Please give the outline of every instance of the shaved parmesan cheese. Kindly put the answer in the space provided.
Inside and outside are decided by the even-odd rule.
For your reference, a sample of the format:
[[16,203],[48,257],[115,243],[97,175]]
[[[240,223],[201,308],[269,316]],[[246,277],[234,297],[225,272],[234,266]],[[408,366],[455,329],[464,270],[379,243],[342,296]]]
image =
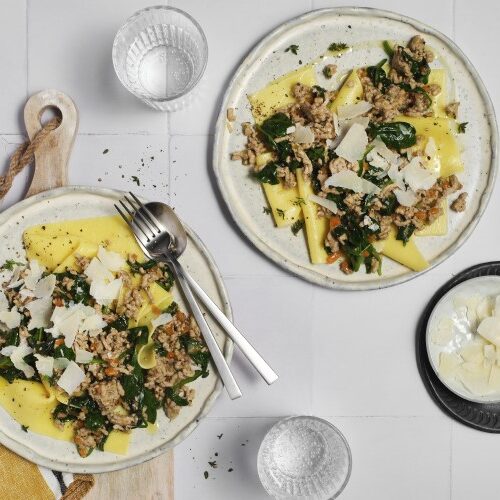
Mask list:
[[93,332],[97,330],[101,330],[107,326],[107,323],[103,320],[102,316],[93,309],[93,313],[89,314],[84,320],[81,326],[81,330],[87,332]]
[[0,284],[4,284],[10,282],[14,272],[14,269],[11,270],[7,269],[3,269],[1,270],[0,271]]
[[295,130],[293,133],[291,138],[293,142],[300,144],[312,144],[315,140],[315,136],[310,126],[304,126],[299,123],[295,123]]
[[25,272],[24,281],[25,287],[31,290],[34,290],[39,280],[40,280],[45,269],[41,267],[37,260],[30,261],[30,267]]
[[341,129],[342,131],[346,131],[355,124],[357,124],[361,126],[364,130],[368,127],[370,119],[367,117],[358,116],[358,117],[353,118],[345,120],[340,122]]
[[21,266],[16,266],[13,272],[9,283],[7,287],[5,288],[9,289],[16,288],[24,283],[24,279],[20,277],[23,268],[19,267]]
[[435,141],[433,137],[429,137],[424,152],[427,157],[431,157],[431,158],[435,156],[437,152],[437,147]]
[[351,126],[342,140],[335,150],[336,154],[350,162],[356,162],[362,158],[366,149],[368,142],[368,137],[364,128],[362,125],[356,123]]
[[9,309],[9,303],[7,297],[6,297],[4,292],[0,288],[0,312],[3,311],[5,311]]
[[49,356],[44,356],[39,354],[35,354],[37,361],[35,362],[36,368],[39,374],[43,376],[51,377],[53,373],[54,363],[54,358]]
[[441,352],[439,359],[439,374],[445,378],[453,378],[456,374],[458,369],[462,362],[462,360],[458,354],[454,353]]
[[286,134],[290,134],[294,132],[296,129],[296,127],[292,125],[293,126],[288,127],[286,130]]
[[390,163],[381,155],[378,152],[374,147],[371,151],[369,151],[366,157],[367,162],[372,166],[381,170],[386,171],[390,168]]
[[403,170],[404,180],[410,187],[415,192],[421,189],[424,190],[430,189],[435,183],[437,179],[437,175],[424,167],[423,167],[419,157],[415,157],[410,162]]
[[373,194],[377,194],[380,192],[380,188],[373,183],[360,177],[354,172],[350,170],[343,170],[334,174],[325,181],[325,185],[331,187],[338,187],[348,189],[358,193]]
[[53,368],[56,370],[63,370],[70,364],[68,363],[71,361],[66,358],[55,358]]
[[35,297],[35,296],[34,292],[26,288],[23,288],[19,290],[19,295],[24,298],[30,297]]
[[354,104],[340,105],[338,106],[337,111],[339,120],[344,120],[353,118],[357,117],[366,113],[372,109],[373,105],[366,101],[362,100]]
[[85,373],[74,361],[70,361],[68,365],[63,373],[57,382],[57,385],[60,387],[69,395],[73,394],[80,385],[85,379]]
[[0,323],[3,323],[8,329],[12,329],[16,328],[20,326],[22,316],[19,312],[15,306],[9,311],[4,311],[0,312]]
[[477,329],[477,333],[487,340],[496,345],[500,347],[500,318],[494,317],[487,317],[481,321]]
[[19,346],[7,346],[14,349],[3,348],[0,352],[4,355],[9,356],[15,368],[22,371],[27,378],[31,378],[35,373],[34,369],[25,362],[23,358],[29,354],[33,353],[33,349],[29,346],[24,338],[21,338]]
[[496,359],[496,350],[494,345],[490,344],[486,344],[483,348],[483,352],[484,358],[490,361],[495,361]]
[[46,277],[41,279],[36,285],[33,290],[35,297],[39,298],[43,298],[50,297],[54,290],[56,283],[56,276],[53,274],[51,274]]
[[411,189],[405,190],[399,188],[395,188],[393,192],[395,195],[399,204],[403,206],[411,207],[411,206],[415,205],[418,200],[417,196],[415,194]]
[[91,362],[93,358],[93,353],[80,349],[76,348],[75,351],[75,362],[77,363],[86,364]]
[[90,288],[90,293],[95,299],[98,304],[108,306],[115,300],[117,299],[122,285],[122,279],[116,279],[108,283],[101,281],[93,281]]
[[151,321],[151,323],[153,327],[153,329],[155,329],[168,323],[172,320],[172,315],[168,313],[165,313],[161,314],[156,318]]
[[500,296],[497,296],[495,299],[494,314],[496,317],[500,317]]
[[338,135],[340,132],[339,121],[338,116],[336,113],[332,113],[333,121],[333,126],[335,134]]
[[114,277],[112,273],[105,267],[99,259],[93,258],[87,267],[84,272],[91,282],[97,281],[104,282],[108,282],[112,281]]
[[387,173],[392,182],[396,184],[400,190],[406,190],[406,187],[403,179],[403,175],[402,170],[401,172],[396,164],[392,164],[389,169]]
[[331,212],[336,214],[338,212],[338,208],[336,203],[332,200],[326,199],[314,194],[310,194],[308,198],[311,201],[331,211]]
[[372,142],[374,152],[375,151],[381,156],[389,163],[392,164],[397,163],[400,157],[398,153],[391,151],[387,146],[380,138],[376,137]]
[[110,271],[114,272],[118,271],[126,266],[126,261],[119,253],[108,251],[101,246],[100,245],[97,256],[101,263]]
[[35,328],[44,328],[48,327],[50,323],[50,319],[53,311],[52,300],[51,296],[47,296],[49,297],[42,298],[32,301],[26,305],[26,309],[30,312],[31,318],[28,324],[28,330],[31,330]]

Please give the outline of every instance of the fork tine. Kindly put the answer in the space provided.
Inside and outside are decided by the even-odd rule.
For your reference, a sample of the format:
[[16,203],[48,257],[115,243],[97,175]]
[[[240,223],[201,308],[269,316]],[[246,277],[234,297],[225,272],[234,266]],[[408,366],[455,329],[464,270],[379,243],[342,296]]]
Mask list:
[[152,238],[161,233],[161,229],[155,229],[150,221],[144,215],[143,211],[139,208],[137,208],[135,204],[125,195],[124,198],[132,208],[134,211],[134,220],[140,219],[143,226],[152,233]]
[[[119,200],[120,205],[124,208],[131,218],[131,223],[135,224],[135,225],[139,231],[140,230],[146,238],[148,242],[151,240],[151,236],[148,235],[144,229],[141,224],[134,219],[134,215],[123,201],[124,200]],[[132,229],[134,230],[133,226]],[[154,233],[153,236],[154,238]]]
[[145,254],[146,255],[151,258],[151,256],[147,250],[140,234],[138,234],[140,230],[134,220],[127,217],[118,205],[114,204],[115,208],[127,224],[132,231],[135,237],[137,242]]
[[145,215],[149,220],[156,228],[160,233],[161,231],[161,227],[162,225],[150,210],[138,199],[134,193],[130,192],[129,193]]

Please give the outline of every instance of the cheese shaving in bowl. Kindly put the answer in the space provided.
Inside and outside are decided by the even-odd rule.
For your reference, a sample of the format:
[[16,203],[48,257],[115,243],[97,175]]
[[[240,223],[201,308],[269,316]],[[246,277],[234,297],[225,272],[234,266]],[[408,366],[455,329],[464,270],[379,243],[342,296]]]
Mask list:
[[335,150],[335,153],[340,157],[352,163],[356,162],[362,158],[368,144],[368,137],[364,128],[361,124],[356,123],[351,126],[342,140]]
[[57,385],[63,389],[68,395],[72,395],[78,388],[85,379],[85,373],[74,361],[70,361],[68,365],[61,376],[57,381]]

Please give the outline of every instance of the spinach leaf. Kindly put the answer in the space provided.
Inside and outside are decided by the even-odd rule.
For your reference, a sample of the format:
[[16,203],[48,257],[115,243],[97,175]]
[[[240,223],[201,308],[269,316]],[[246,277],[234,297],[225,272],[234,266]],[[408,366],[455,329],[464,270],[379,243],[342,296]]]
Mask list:
[[124,316],[120,316],[115,320],[108,325],[104,330],[108,332],[113,328],[119,332],[121,332],[127,330],[128,326],[128,319],[127,317],[123,315]]
[[182,397],[177,393],[176,393],[172,387],[168,387],[165,392],[165,399],[169,399],[179,406],[186,406],[189,404],[188,400]]
[[318,85],[313,85],[312,90],[313,95],[316,97],[320,97],[324,99],[326,94],[326,89]]
[[162,269],[163,271],[163,277],[156,281],[156,283],[160,286],[166,291],[170,291],[173,286],[175,281],[174,278],[173,274],[169,268],[167,267],[166,267]]
[[400,121],[402,122],[391,122],[378,124],[370,123],[368,130],[369,134],[374,138],[378,136],[387,146],[397,149],[407,148],[413,146],[416,142],[416,130],[410,123]]
[[205,350],[203,344],[195,339],[194,339],[188,334],[183,334],[179,338],[181,345],[186,351],[190,356],[194,363],[200,366],[203,378],[205,378],[208,374],[208,365],[210,358],[210,354],[208,350]]
[[307,156],[311,161],[312,163],[316,163],[319,159],[324,159],[325,152],[325,148],[324,148],[320,146],[316,147],[310,148],[305,151]]
[[53,417],[57,420],[61,422],[71,421],[76,420],[79,412],[75,412],[70,406],[62,403],[59,403],[54,409],[52,413]]
[[20,342],[19,331],[18,327],[3,334],[3,336],[5,340],[4,346],[9,346],[11,345],[18,346]]
[[385,216],[392,215],[394,212],[397,206],[397,199],[394,193],[390,193],[387,197],[382,200],[381,199],[382,206],[380,209],[380,214]]
[[[85,277],[69,271],[61,273],[57,273],[56,277],[61,298],[64,300],[65,304],[70,303],[68,302],[81,303],[88,306],[90,299],[90,284],[86,281]],[[66,278],[73,281],[72,287],[68,291],[65,286],[62,286],[62,281]]]
[[374,233],[365,226],[361,226],[361,221],[358,215],[352,211],[347,211],[341,218],[341,224],[332,230],[332,235],[339,240],[340,246],[349,264],[353,271],[358,271],[363,263],[369,272],[371,272],[371,260],[374,258],[378,259],[379,255],[370,242],[370,237]]
[[[102,427],[106,427],[108,423],[107,419],[101,412],[96,402],[88,395],[82,395],[84,396],[71,397],[68,402],[68,408],[64,409],[63,411],[68,414],[67,418],[69,421],[69,414],[79,414],[77,413],[79,412],[71,409],[78,409],[85,410],[85,418],[84,423],[85,427],[91,430],[96,430]],[[56,407],[55,414],[58,407]]]
[[140,326],[136,327],[128,329],[129,335],[129,339],[134,346],[145,345],[148,341],[149,331],[147,326]]
[[179,308],[177,303],[174,301],[162,312],[167,313],[173,315],[175,315],[178,311]]
[[161,405],[159,401],[155,398],[154,394],[150,389],[144,388],[143,402],[144,410],[147,422],[154,424],[156,421],[157,415],[157,411]]
[[405,51],[403,47],[398,47],[400,50],[403,59],[410,65],[410,69],[415,80],[415,81],[427,84],[429,75],[431,71],[429,65],[425,59],[418,61]]
[[394,54],[394,50],[392,46],[390,45],[389,41],[385,40],[384,39],[382,46],[383,44],[383,48],[388,57],[391,58]]
[[137,360],[137,354],[134,350],[130,364],[131,364],[133,368],[131,373],[123,376],[121,383],[124,390],[124,400],[137,407],[137,403],[136,399],[139,399],[143,391],[144,385],[144,378],[143,371]]
[[128,260],[127,261],[128,266],[129,264],[130,269],[133,274],[141,274],[141,271],[147,271],[151,269],[157,265],[157,262],[152,259],[142,263],[138,262],[132,262]]
[[263,167],[260,171],[252,173],[254,174],[252,175],[262,183],[267,183],[273,185],[279,184],[279,180],[277,176],[277,171],[278,165],[274,162],[270,162]]
[[167,355],[167,352],[163,345],[160,342],[156,341],[155,342],[155,352],[158,356],[162,356],[163,357]]
[[371,182],[380,188],[381,188],[391,183],[390,179],[387,175],[381,176],[379,175],[385,172],[381,169],[369,165],[369,168],[360,176]]
[[416,229],[414,225],[410,223],[406,226],[400,226],[398,229],[396,239],[402,241],[404,246],[405,246],[410,239],[415,230]]
[[387,59],[382,59],[377,65],[368,67],[367,70],[368,77],[370,78],[374,86],[378,88],[380,83],[381,87],[382,85],[382,90],[385,92],[392,82],[391,82],[382,66],[387,62]]
[[[293,125],[292,121],[286,114],[279,112],[266,119],[259,127],[258,125],[258,130],[267,138],[273,139],[272,143],[274,143],[274,139],[276,138],[285,136],[287,133],[287,129]],[[274,150],[274,144],[273,147]]]
[[329,193],[328,193],[326,197],[327,199],[335,202],[337,206],[340,210],[344,211],[348,208],[347,207],[344,201],[345,197],[345,193],[344,190],[340,190],[339,194]]
[[65,358],[71,361],[75,361],[75,353],[72,349],[68,347],[63,343],[54,348],[54,358]]
[[290,141],[282,140],[284,141],[277,142],[275,148],[277,154],[278,160],[278,162],[283,163],[285,163],[289,157],[293,156],[293,152]]

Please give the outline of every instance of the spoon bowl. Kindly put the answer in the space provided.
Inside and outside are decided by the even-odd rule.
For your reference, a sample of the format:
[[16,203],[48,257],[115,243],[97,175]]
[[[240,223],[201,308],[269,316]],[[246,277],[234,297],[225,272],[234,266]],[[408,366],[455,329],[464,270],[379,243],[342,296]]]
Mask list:
[[[150,254],[161,254],[167,252],[175,258],[179,258],[187,247],[187,234],[180,220],[172,209],[166,204],[159,202],[150,202],[145,204],[146,208],[153,214],[164,227],[166,231],[160,235],[149,250]],[[143,216],[147,217],[146,211],[141,208],[139,210]]]

